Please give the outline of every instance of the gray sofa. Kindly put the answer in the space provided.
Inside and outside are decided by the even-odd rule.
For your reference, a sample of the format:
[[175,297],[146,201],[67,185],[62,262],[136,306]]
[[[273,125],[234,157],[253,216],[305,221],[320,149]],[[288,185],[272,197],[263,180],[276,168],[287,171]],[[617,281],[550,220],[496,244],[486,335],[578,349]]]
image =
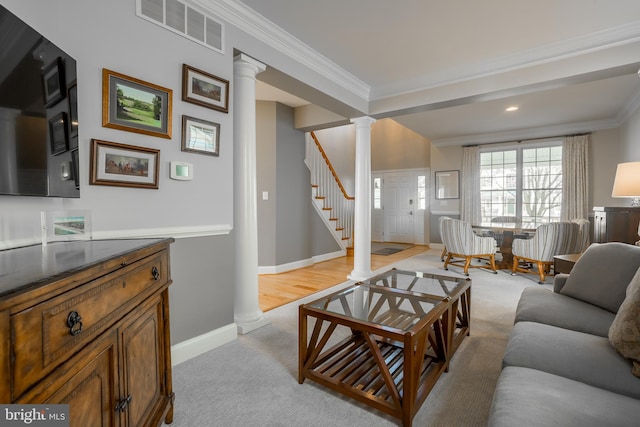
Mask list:
[[640,247],[619,243],[607,243],[590,245],[569,274],[555,275],[553,291],[538,286],[524,289],[517,307],[514,327],[505,351],[502,370],[495,390],[488,425],[493,426],[640,426],[640,379],[632,374],[633,363],[618,352],[608,338],[609,330],[626,295],[627,288],[632,281],[634,290],[640,280]]

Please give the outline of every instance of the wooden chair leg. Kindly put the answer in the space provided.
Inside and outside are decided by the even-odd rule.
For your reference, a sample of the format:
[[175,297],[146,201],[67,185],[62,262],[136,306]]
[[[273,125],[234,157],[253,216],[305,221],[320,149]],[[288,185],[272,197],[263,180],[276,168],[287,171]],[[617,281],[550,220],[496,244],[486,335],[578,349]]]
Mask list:
[[445,261],[444,268],[446,270],[448,270],[448,265],[452,257],[452,254],[450,253],[449,252]]
[[518,256],[514,255],[513,256],[512,274],[513,275],[517,274],[516,273],[517,267],[519,263],[518,258]]
[[471,263],[472,257],[470,256],[465,256],[464,274],[467,276],[469,276],[468,270]]
[[490,256],[490,263],[492,270],[496,275],[497,273],[497,271],[495,263],[495,256],[496,255],[492,254]]
[[444,247],[442,252],[441,255],[441,261],[444,261],[444,257],[447,255],[447,251],[446,247]]
[[541,261],[538,261],[537,264],[539,275],[540,279],[539,284],[544,284],[545,280],[545,274],[546,268],[545,264]]

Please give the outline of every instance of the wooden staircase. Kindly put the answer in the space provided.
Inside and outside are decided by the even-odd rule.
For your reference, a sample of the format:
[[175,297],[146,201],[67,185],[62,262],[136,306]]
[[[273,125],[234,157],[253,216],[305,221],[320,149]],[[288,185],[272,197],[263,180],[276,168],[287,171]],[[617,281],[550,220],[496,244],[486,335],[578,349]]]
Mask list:
[[316,209],[340,246],[347,254],[352,253],[353,243],[354,197],[348,195],[332,165],[314,132],[309,132],[306,138],[306,155],[305,162],[310,170],[313,204]]

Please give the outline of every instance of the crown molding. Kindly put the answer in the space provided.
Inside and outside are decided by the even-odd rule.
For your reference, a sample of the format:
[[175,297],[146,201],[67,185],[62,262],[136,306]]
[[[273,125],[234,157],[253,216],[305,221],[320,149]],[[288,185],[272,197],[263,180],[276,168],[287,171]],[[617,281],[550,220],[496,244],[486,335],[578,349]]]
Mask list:
[[485,77],[570,58],[640,41],[640,21],[635,21],[623,25],[568,39],[557,41],[511,54],[472,64],[465,64],[436,72],[425,74],[414,79],[400,81],[372,88],[371,93],[371,101],[397,96]]
[[620,123],[617,119],[607,119],[563,124],[554,126],[548,126],[500,132],[469,135],[458,137],[435,139],[431,140],[433,146],[438,147],[454,146],[478,144],[479,145],[490,143],[505,142],[514,142],[525,139],[548,138],[579,133],[590,132],[618,127]]
[[290,34],[272,22],[237,0],[190,0],[189,2],[195,4],[230,23],[246,33],[263,42],[295,61],[313,70],[357,96],[368,102],[371,88],[361,80]]
[[621,110],[616,117],[616,119],[620,125],[630,118],[640,107],[640,88],[629,100],[621,109]]

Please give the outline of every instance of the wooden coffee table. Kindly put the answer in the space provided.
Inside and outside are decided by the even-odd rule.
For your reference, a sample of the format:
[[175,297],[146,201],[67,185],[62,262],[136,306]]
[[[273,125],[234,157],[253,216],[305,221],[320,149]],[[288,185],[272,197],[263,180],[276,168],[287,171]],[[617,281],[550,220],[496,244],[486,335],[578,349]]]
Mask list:
[[404,426],[411,426],[413,418],[442,373],[448,369],[451,358],[470,328],[470,279],[403,271],[395,269],[299,307],[299,361],[298,380],[301,384],[307,378],[397,418],[401,419]]

